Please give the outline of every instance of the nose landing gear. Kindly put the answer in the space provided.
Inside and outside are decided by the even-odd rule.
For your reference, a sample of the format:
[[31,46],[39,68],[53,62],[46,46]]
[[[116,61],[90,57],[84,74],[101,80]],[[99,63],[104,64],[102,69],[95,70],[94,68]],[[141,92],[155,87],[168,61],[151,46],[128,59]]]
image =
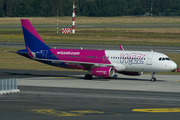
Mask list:
[[151,81],[154,82],[156,81],[155,74],[155,72],[151,72],[151,77],[152,75]]

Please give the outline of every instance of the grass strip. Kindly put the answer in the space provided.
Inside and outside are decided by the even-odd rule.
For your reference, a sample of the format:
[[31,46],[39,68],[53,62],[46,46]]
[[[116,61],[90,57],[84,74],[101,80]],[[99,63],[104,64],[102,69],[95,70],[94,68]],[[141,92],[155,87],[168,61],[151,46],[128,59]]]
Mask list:
[[[70,34],[63,34],[61,33],[57,34],[55,29],[53,28],[38,28],[37,30],[40,35],[44,41],[44,42],[49,43],[71,43],[88,44],[111,44],[118,45],[116,44],[129,45],[139,45],[160,46],[180,46],[180,28],[170,28],[166,29],[158,28],[148,28],[150,29],[144,28],[137,28],[139,29],[129,28],[130,29],[124,28],[119,29],[115,28],[90,28],[92,29],[86,28],[77,28],[76,33],[77,34],[68,33]],[[17,29],[2,29],[1,27],[0,32],[0,41],[7,42],[24,42],[23,38],[24,40],[23,34],[21,28]]]
[[[136,25],[149,24],[153,25],[170,24],[180,24],[180,17],[141,17],[129,16],[111,17],[90,17],[76,16],[76,24],[79,25]],[[4,18],[0,18],[0,25],[20,25],[20,19],[28,19],[33,23],[31,24],[38,25],[56,25],[57,21],[57,17],[6,17]],[[68,16],[70,17],[59,17],[59,25],[71,25],[72,23],[72,17]]]

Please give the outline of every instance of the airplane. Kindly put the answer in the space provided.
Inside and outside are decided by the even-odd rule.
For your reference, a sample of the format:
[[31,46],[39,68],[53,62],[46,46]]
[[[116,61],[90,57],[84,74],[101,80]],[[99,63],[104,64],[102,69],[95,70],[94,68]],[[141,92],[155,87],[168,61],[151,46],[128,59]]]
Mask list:
[[17,53],[21,55],[40,62],[50,65],[58,67],[68,68],[75,69],[80,69],[88,71],[88,75],[87,73],[84,78],[87,79],[91,80],[93,75],[94,76],[106,78],[111,78],[116,74],[114,73],[118,73],[131,76],[138,76],[142,74],[144,72],[151,72],[151,81],[156,81],[155,73],[158,72],[162,72],[171,71],[177,68],[177,64],[173,61],[169,59],[169,57],[164,54],[156,52],[150,51],[128,51],[124,50],[122,46],[120,44],[120,50],[98,50],[76,49],[63,49],[51,48],[46,45],[37,32],[31,23],[28,19],[21,19],[22,28],[25,42],[25,45],[26,49],[18,50]]

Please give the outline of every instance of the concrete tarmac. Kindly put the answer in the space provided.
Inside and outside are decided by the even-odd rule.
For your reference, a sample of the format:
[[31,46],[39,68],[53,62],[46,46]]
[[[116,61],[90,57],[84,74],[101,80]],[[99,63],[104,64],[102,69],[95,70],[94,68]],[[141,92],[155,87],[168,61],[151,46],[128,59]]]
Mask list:
[[[1,120],[7,120],[11,119],[20,120],[37,120],[41,119],[46,120],[50,119],[57,120],[55,119],[68,120],[72,119],[75,120],[85,120],[83,119],[92,120],[90,119],[98,120],[121,119],[126,120],[130,120],[134,119],[143,120],[145,119],[150,120],[157,120],[161,119],[165,120],[174,119],[179,119],[180,115],[180,75],[156,75],[157,81],[152,83],[150,80],[150,75],[146,74],[145,75],[132,77],[130,76],[118,75],[117,78],[108,79],[104,79],[95,77],[91,80],[84,80],[82,72],[78,72],[56,71],[48,71],[18,70],[1,69],[1,74],[5,76],[6,75],[10,77],[19,76],[18,83],[19,87],[18,88],[22,91],[18,94],[0,95],[0,114]],[[35,75],[39,74],[39,76]]]
[[127,76],[119,74],[116,75],[117,78],[106,79],[97,77],[93,77],[93,79],[91,80],[86,80],[84,79],[84,75],[72,75],[56,77],[52,77],[26,78],[22,78],[18,80],[18,84],[22,86],[27,86],[52,87],[71,88],[94,89],[98,89],[113,90],[123,90],[142,91],[162,92],[180,92],[180,86],[179,88],[180,82],[180,76],[178,75],[156,75],[157,80],[156,82],[152,82],[150,81],[151,75],[146,74],[139,76]]
[[51,71],[45,70],[47,71],[41,70],[35,70],[19,69],[0,69],[0,79],[9,78],[24,78],[39,77],[66,77],[72,75],[82,75],[87,73],[88,72],[78,71],[55,71],[49,70]]
[[108,120],[110,119],[117,120],[121,119],[126,120],[130,120],[134,119],[143,120],[145,119],[150,120],[157,120],[161,119],[166,120],[172,119],[174,120],[179,119],[180,115],[180,106],[179,102],[180,94],[178,93],[151,92],[137,91],[131,91],[111,90],[89,89],[68,88],[46,87],[41,87],[19,86],[21,93],[17,94],[13,94],[0,96],[0,114],[1,120],[25,120],[38,120],[40,119],[47,120],[51,119],[56,120],[60,119],[63,120],[85,120]]

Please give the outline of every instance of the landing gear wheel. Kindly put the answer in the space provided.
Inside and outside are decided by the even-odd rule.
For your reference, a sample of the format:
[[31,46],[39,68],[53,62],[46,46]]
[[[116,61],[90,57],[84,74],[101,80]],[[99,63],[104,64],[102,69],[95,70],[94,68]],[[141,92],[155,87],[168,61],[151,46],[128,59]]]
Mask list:
[[86,74],[84,78],[87,80],[91,80],[92,79],[92,75]]
[[155,72],[152,72],[151,75],[152,76],[151,81],[154,82],[156,81],[155,74]]
[[156,81],[156,78],[151,78],[151,81],[154,82]]

